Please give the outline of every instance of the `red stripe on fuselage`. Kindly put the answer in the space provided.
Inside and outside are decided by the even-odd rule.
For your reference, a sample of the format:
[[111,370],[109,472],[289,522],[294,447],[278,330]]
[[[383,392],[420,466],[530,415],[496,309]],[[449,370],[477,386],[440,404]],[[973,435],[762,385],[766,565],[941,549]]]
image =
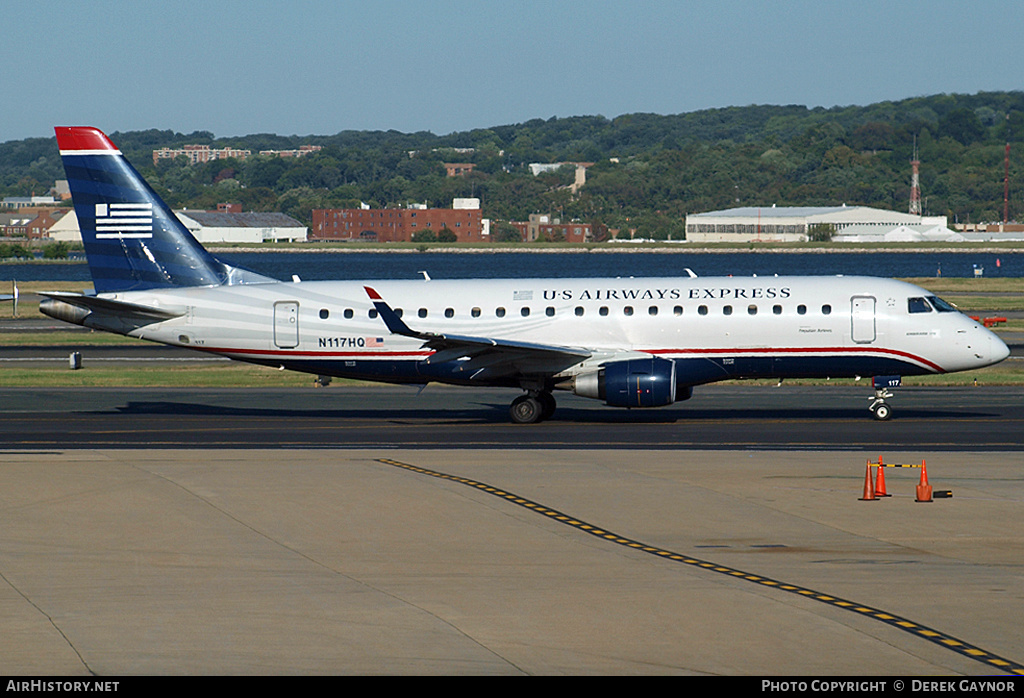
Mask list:
[[839,354],[883,354],[895,356],[919,363],[941,373],[946,372],[942,367],[925,358],[903,351],[878,347],[823,347],[817,348],[784,347],[782,348],[734,348],[704,349],[662,349],[640,350],[654,355],[671,354],[696,355],[745,355],[758,354],[771,355],[812,354],[816,355]]
[[[809,348],[786,347],[782,348],[749,348],[659,349],[637,350],[652,355],[681,355],[697,358],[704,356],[754,355],[759,354],[768,356],[801,354],[816,355],[845,354],[876,355],[880,354],[894,356],[923,365],[939,373],[946,373],[942,367],[929,360],[904,351],[883,348],[837,347]],[[189,347],[199,350],[218,354],[261,355],[273,357],[344,358],[425,358],[432,355],[434,351],[309,351],[278,349],[259,350],[255,349],[200,347]]]
[[190,346],[189,348],[212,353],[223,354],[258,355],[296,357],[343,357],[347,358],[356,357],[416,357],[425,358],[433,354],[433,351],[399,351],[395,352],[381,351],[353,351],[349,352],[327,351],[304,351],[280,349],[270,349],[266,350],[206,347],[200,347]]

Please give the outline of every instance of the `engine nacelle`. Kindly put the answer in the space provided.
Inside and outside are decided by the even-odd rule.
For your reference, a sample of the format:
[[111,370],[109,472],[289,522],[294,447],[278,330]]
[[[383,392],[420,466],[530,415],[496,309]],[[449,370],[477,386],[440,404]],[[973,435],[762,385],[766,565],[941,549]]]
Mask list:
[[90,315],[91,311],[62,301],[51,298],[44,298],[39,305],[39,311],[43,314],[56,319],[77,325],[83,326],[86,318]]
[[621,407],[660,407],[676,401],[676,377],[675,362],[667,359],[652,357],[607,363],[598,370],[578,375],[573,380],[573,392],[580,396],[604,400],[607,405]]

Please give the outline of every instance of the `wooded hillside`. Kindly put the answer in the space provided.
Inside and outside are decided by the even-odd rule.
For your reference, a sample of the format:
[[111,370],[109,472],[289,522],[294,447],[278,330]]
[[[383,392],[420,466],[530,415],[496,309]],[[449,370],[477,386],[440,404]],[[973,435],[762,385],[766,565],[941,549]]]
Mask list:
[[[722,108],[675,115],[631,114],[609,119],[602,116],[557,117],[450,134],[344,131],[332,136],[282,136],[263,134],[220,139],[208,132],[182,133],[154,130],[109,135],[172,207],[211,208],[221,201],[240,202],[246,210],[285,212],[308,223],[311,209],[355,206],[361,201],[380,207],[419,202],[444,208],[456,197],[480,197],[485,218],[523,221],[532,212],[546,212],[614,227],[635,228],[645,236],[681,238],[684,214],[742,205],[813,205],[860,204],[905,211],[909,201],[910,164],[916,137],[925,214],[947,215],[951,223],[1001,220],[1005,143],[1011,142],[1011,218],[1024,216],[1024,200],[1018,180],[1024,160],[1024,92],[994,92],[971,95],[940,95],[860,106],[809,109],[801,106],[755,106]],[[37,138],[0,144],[0,196],[44,194],[63,173],[54,138]],[[152,150],[194,143],[249,149],[291,149],[307,143],[324,146],[319,153],[294,160],[261,156],[191,166],[182,158],[153,165]],[[534,177],[528,163],[593,162],[580,193],[571,196],[572,167]],[[446,177],[444,162],[474,163],[474,171],[462,177]]]

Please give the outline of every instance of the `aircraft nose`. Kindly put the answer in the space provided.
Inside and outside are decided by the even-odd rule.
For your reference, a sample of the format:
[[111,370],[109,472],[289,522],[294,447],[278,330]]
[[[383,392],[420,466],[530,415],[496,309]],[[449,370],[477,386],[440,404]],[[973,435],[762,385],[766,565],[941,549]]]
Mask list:
[[990,354],[992,362],[997,363],[1007,358],[1011,353],[1009,348],[1005,342],[999,337],[993,333],[993,334],[990,340]]

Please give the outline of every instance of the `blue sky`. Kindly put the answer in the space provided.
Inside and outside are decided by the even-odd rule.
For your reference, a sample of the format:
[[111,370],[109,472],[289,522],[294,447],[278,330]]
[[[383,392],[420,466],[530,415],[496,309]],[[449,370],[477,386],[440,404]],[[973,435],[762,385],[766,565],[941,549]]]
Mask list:
[[331,134],[347,129],[452,132],[559,116],[649,112],[669,114],[748,104],[860,105],[932,94],[1024,89],[1023,9],[1012,0],[851,1],[807,0],[633,0],[629,2],[537,0],[373,0],[349,1],[179,0],[173,2],[109,0],[8,3],[1,15],[5,31],[0,39],[0,91],[6,105],[0,118],[0,141],[51,135],[53,125],[94,125],[106,131],[147,129],[208,130],[221,137],[266,132],[288,135]]

